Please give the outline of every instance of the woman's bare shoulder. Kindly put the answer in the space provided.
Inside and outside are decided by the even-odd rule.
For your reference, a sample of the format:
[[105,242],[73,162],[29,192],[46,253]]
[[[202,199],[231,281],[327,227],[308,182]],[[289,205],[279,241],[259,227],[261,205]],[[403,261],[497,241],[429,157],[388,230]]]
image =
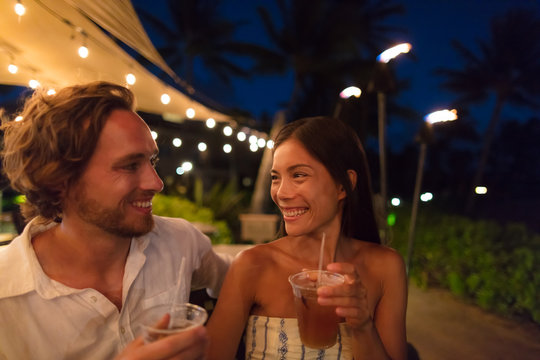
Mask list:
[[381,271],[386,270],[393,272],[404,270],[404,262],[403,258],[399,252],[393,248],[385,245],[362,241],[358,241],[357,246],[356,257],[357,261],[364,263],[371,268],[374,268]]

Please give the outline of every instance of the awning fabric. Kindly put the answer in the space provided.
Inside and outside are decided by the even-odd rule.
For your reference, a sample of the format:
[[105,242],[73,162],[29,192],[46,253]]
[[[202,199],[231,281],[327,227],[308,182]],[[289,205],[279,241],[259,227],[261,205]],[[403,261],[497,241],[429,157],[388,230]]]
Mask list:
[[[136,76],[136,84],[128,86],[135,92],[138,110],[163,115],[168,121],[183,121],[188,108],[194,108],[196,119],[205,120],[210,117],[218,121],[231,121],[229,116],[204,105],[165,83],[142,66],[117,44],[102,28],[146,58],[173,78],[177,78],[154,47],[141,24],[130,0],[22,0],[27,12],[19,17],[14,11],[15,0],[2,0],[0,4],[0,83],[9,85],[28,86],[30,79],[38,80],[43,87],[57,88],[97,80],[109,81],[126,85],[125,77],[129,72]],[[85,60],[78,55],[78,48],[84,44],[89,50],[89,55]],[[166,105],[162,104],[160,96],[166,92],[170,97],[170,103]],[[9,63],[18,66],[18,71],[15,75],[7,71]]]

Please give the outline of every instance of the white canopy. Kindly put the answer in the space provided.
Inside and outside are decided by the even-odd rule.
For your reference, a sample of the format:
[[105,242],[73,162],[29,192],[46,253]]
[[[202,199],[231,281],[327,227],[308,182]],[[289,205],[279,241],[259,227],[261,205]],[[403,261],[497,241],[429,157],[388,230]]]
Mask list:
[[[49,88],[60,88],[69,85],[97,80],[102,80],[126,85],[126,75],[130,73],[136,76],[136,83],[129,86],[136,95],[138,110],[163,115],[169,121],[183,121],[188,108],[195,109],[195,119],[205,120],[210,117],[218,121],[231,121],[229,116],[205,106],[166,84],[143,67],[107,35],[102,28],[135,50],[174,79],[180,81],[155,49],[138,19],[130,0],[20,0],[27,10],[23,16],[18,16],[14,10],[17,0],[1,0],[0,5],[0,83],[11,85],[28,86],[31,79],[37,80],[43,86]],[[87,58],[81,58],[78,54],[78,48],[84,44],[90,52]],[[170,96],[170,104],[164,105],[161,101],[161,97],[165,92]],[[9,64],[18,66],[18,72],[13,74],[8,71]]]

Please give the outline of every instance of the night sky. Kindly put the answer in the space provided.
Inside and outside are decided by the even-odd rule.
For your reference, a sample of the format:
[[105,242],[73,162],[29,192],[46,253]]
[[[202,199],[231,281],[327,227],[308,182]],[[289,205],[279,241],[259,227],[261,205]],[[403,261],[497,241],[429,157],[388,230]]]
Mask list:
[[[449,107],[454,97],[453,94],[445,92],[438,87],[442,79],[433,74],[434,69],[440,67],[459,68],[461,64],[455,50],[450,45],[451,40],[456,39],[472,50],[476,50],[478,39],[489,40],[489,23],[493,16],[503,14],[509,9],[524,6],[540,10],[540,3],[536,0],[402,0],[407,14],[389,18],[388,23],[402,27],[407,33],[398,36],[395,43],[408,42],[412,44],[412,55],[395,58],[396,75],[401,79],[410,80],[410,89],[402,92],[397,100],[400,104],[409,106],[422,114]],[[232,91],[213,90],[220,95],[212,95],[218,102],[247,110],[257,118],[264,113],[273,116],[289,98],[292,88],[292,75],[256,76],[248,80],[235,80]],[[237,34],[239,40],[269,44],[255,9],[260,4],[270,9],[275,8],[275,2],[271,0],[229,0],[224,2],[223,12],[232,19],[244,21]],[[388,138],[397,140],[388,142],[396,150],[411,142],[418,128],[408,123],[389,119]],[[482,131],[489,118],[491,106],[487,104],[471,109],[476,112],[475,118],[479,120],[479,130]],[[146,8],[155,13],[164,13],[166,0],[153,0],[151,10],[145,0],[133,0],[134,6]],[[503,112],[503,118],[529,117],[529,113],[507,107]],[[202,86],[211,89],[212,79],[207,79],[207,83]],[[159,39],[153,38],[154,43],[159,44]],[[152,38],[152,29],[147,30]]]

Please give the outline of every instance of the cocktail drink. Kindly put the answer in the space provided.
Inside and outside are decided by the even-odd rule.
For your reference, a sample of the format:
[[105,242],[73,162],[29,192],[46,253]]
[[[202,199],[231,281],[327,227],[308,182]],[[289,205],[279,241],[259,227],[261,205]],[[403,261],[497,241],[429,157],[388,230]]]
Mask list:
[[289,281],[292,286],[295,299],[295,307],[297,314],[300,337],[303,344],[308,347],[318,349],[325,349],[331,347],[336,343],[339,324],[342,320],[335,312],[335,306],[327,306],[319,305],[317,301],[317,289],[321,286],[330,286],[342,284],[344,281],[344,276],[340,274],[326,271],[311,270],[298,273],[290,276]]
[[[180,303],[172,306],[168,304],[157,305],[145,310],[142,314],[140,322],[143,336],[145,343],[149,343],[170,335],[204,324],[208,316],[206,310],[200,306],[188,303]],[[163,323],[164,315],[169,314],[169,321]]]

